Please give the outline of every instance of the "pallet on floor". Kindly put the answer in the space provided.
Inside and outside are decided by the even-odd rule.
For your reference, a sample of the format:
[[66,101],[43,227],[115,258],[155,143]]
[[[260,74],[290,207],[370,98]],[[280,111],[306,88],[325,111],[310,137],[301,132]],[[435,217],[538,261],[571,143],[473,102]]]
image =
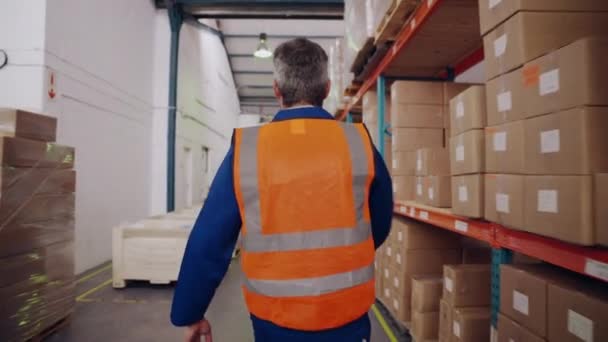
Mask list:
[[72,319],[72,313],[69,313],[68,315],[60,319],[55,323],[51,325],[47,328],[43,330],[35,336],[27,340],[30,342],[41,342],[51,335],[69,325]]
[[394,41],[398,34],[406,23],[416,7],[419,3],[419,0],[394,0],[393,3],[387,12],[376,31],[374,44],[383,43],[389,41]]

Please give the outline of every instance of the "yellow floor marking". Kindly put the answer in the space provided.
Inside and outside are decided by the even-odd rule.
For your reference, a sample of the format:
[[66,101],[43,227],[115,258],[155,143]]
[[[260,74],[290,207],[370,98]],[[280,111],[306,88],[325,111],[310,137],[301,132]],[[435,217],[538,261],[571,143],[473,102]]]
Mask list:
[[90,279],[99,274],[109,269],[111,269],[112,265],[111,263],[87,275],[82,277],[83,278],[78,279],[76,283],[79,284]]
[[112,283],[112,279],[108,279],[102,283],[78,296],[76,299],[77,302],[87,302],[96,301],[94,300],[85,298],[89,295],[90,295],[104,287]]
[[389,338],[390,342],[396,342],[398,341],[393,332],[384,318],[380,312],[377,308],[375,304],[373,306],[372,304],[372,309],[376,317],[376,318],[380,324],[388,338]]

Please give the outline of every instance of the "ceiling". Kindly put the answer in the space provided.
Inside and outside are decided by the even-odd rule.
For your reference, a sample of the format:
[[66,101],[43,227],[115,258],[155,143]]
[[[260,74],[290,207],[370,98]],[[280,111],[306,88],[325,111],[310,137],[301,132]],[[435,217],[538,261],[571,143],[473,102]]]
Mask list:
[[297,37],[305,37],[319,43],[327,52],[337,37],[343,37],[344,27],[343,20],[310,20],[300,19],[296,20],[274,19],[220,19],[219,28],[223,33],[225,45],[229,56],[241,104],[241,112],[249,114],[273,115],[279,108],[274,98],[272,88],[273,75],[272,58],[264,59],[255,58],[253,54],[259,42],[259,34],[263,32],[268,35],[268,45],[271,50],[275,49],[281,43]]

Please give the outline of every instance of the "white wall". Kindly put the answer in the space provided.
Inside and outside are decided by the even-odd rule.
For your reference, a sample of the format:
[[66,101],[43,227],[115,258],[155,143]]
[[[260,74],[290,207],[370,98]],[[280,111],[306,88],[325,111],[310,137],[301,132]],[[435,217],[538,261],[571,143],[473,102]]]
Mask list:
[[[150,0],[52,0],[47,7],[47,0],[20,0],[0,4],[0,47],[9,53],[10,65],[0,71],[0,106],[28,108],[59,117],[58,142],[76,147],[77,192],[76,215],[76,268],[78,273],[109,259],[111,254],[111,229],[119,223],[166,211],[166,181],[167,98],[170,36],[166,11],[157,11]],[[193,157],[193,196],[200,196],[206,186],[201,166],[202,145],[212,150],[211,170],[216,169],[228,146],[232,127],[236,124],[239,106],[223,46],[217,37],[187,25],[183,29],[180,52],[178,142],[177,166],[187,164],[180,160],[184,146],[190,146]],[[58,98],[51,100],[46,95],[48,88],[48,75],[53,70],[56,74]],[[177,170],[178,195],[177,202],[180,207],[185,204],[184,171]],[[215,110],[208,110],[200,105],[199,100]]]

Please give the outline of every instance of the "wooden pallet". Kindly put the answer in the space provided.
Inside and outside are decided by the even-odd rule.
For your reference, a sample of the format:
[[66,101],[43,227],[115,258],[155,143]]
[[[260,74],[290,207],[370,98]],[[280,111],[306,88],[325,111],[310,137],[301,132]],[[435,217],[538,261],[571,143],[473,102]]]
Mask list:
[[345,89],[344,94],[344,96],[353,96],[357,93],[361,86],[361,83],[352,83]]
[[391,6],[376,31],[374,44],[385,43],[383,42],[394,41],[398,34],[406,23],[417,6],[419,2],[418,0],[394,0]]
[[69,313],[67,316],[59,320],[33,337],[28,340],[30,342],[41,342],[51,335],[62,329],[70,324],[72,317],[72,313]]
[[363,65],[371,53],[373,53],[374,47],[374,37],[369,37],[364,44],[357,54],[350,68],[350,71],[356,74],[360,71]]

